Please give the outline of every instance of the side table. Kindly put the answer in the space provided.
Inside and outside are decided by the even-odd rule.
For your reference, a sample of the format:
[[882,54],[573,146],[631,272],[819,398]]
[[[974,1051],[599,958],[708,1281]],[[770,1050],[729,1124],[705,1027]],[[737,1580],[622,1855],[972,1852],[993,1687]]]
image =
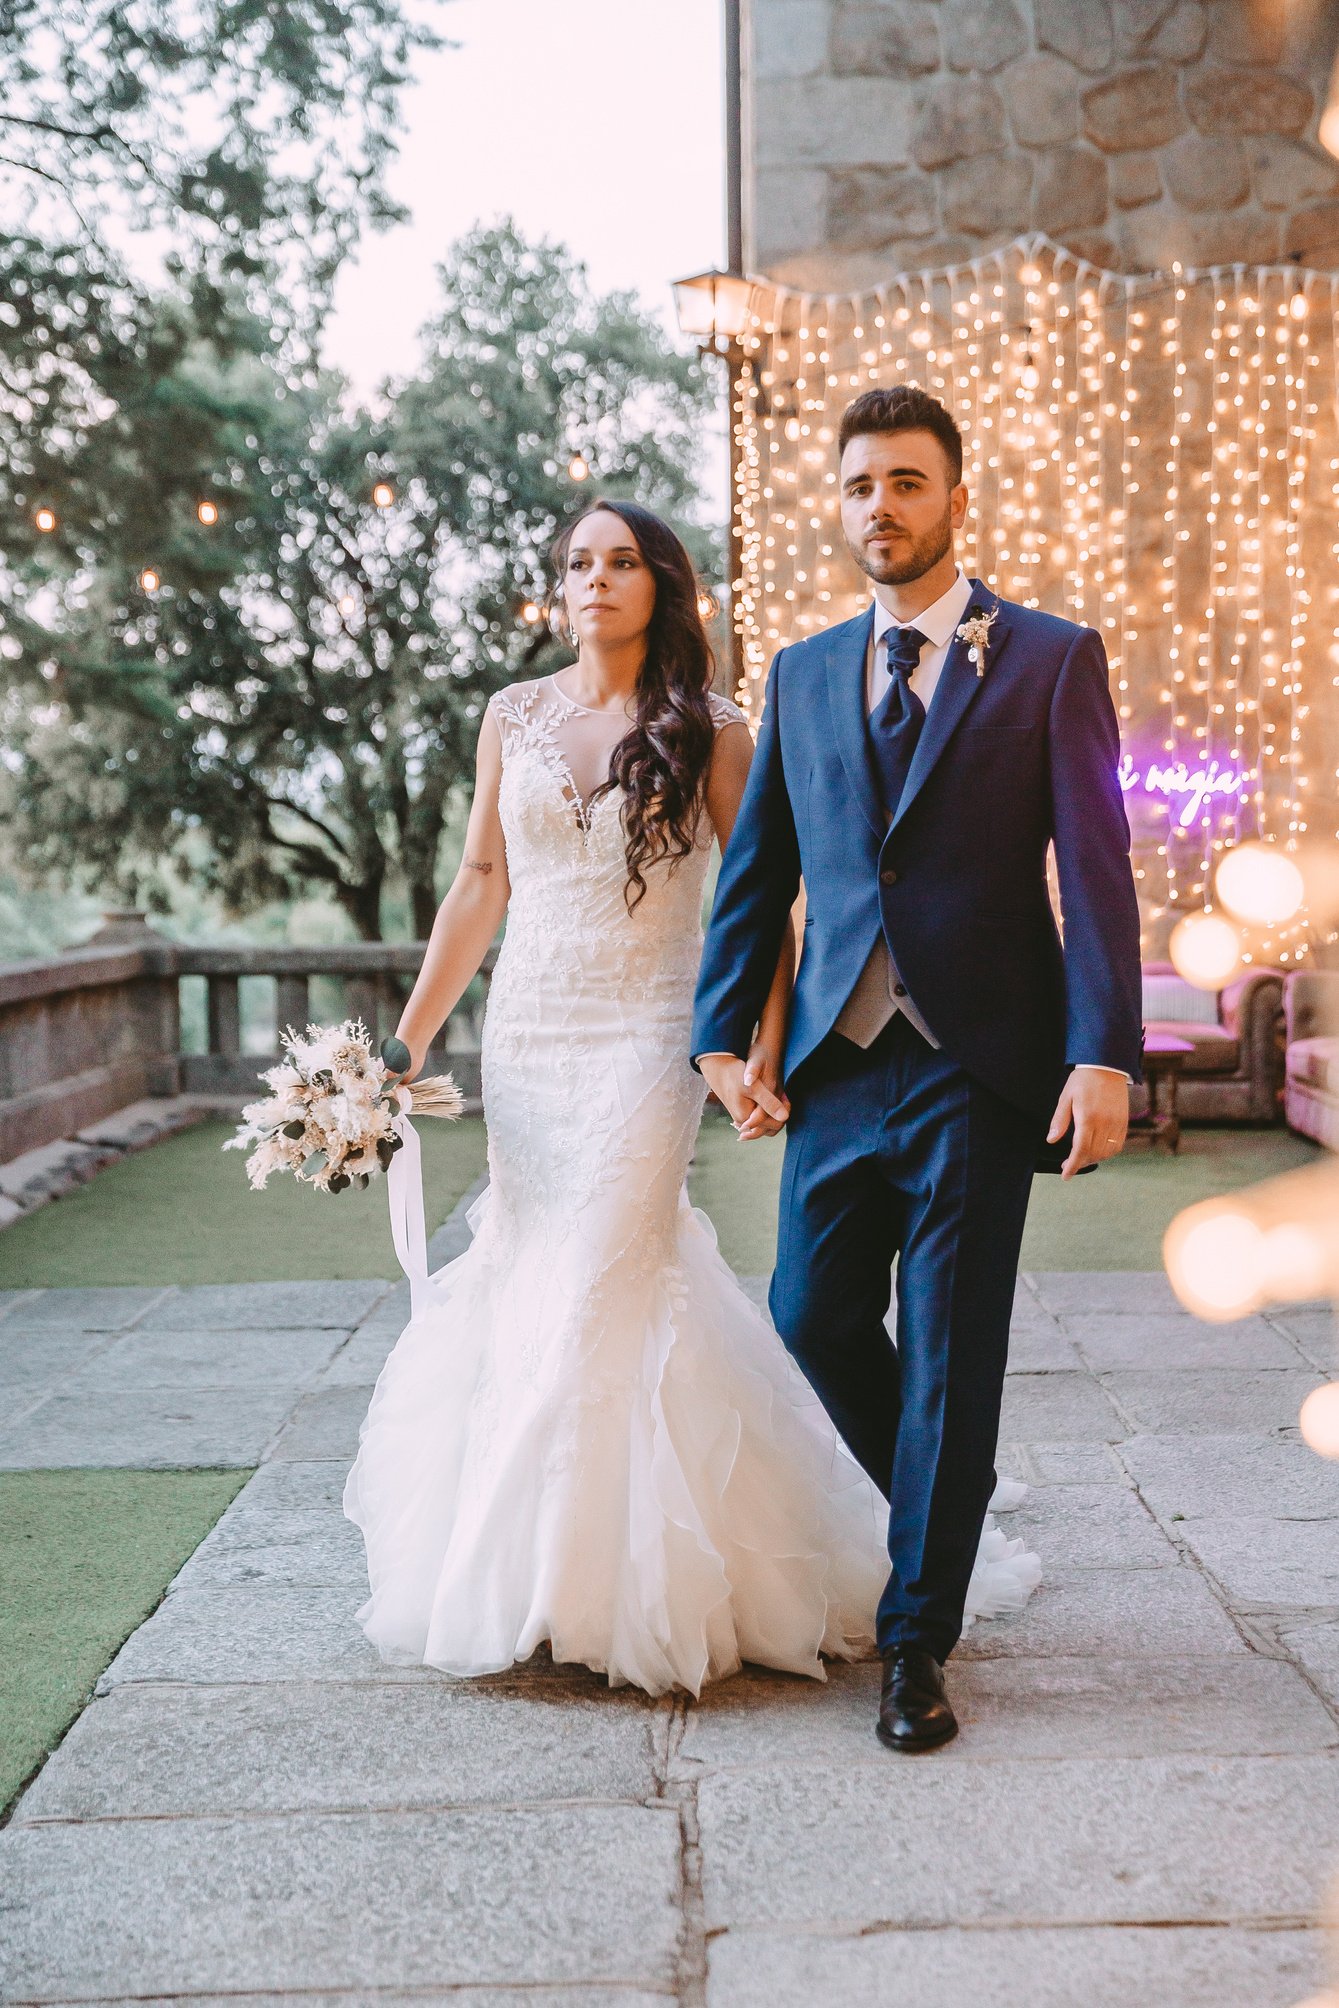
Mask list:
[[1191,1043],[1166,1033],[1149,1033],[1146,1038],[1143,1057],[1143,1069],[1148,1091],[1148,1111],[1131,1120],[1125,1148],[1144,1146],[1176,1152],[1179,1148],[1180,1126],[1177,1104],[1179,1083],[1186,1056],[1195,1050]]

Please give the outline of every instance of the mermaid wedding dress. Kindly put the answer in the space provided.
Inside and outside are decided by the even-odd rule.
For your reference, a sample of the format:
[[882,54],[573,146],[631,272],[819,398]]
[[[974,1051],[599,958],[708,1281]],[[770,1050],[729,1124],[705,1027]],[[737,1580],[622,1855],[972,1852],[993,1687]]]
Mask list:
[[[851,1656],[872,1647],[875,1608],[886,1576],[886,1503],[840,1442],[816,1398],[717,1250],[711,1225],[684,1192],[706,1091],[687,1054],[711,833],[704,814],[695,850],[674,869],[651,868],[645,897],[629,913],[618,791],[590,800],[623,723],[577,706],[552,678],[510,687],[491,700],[504,747],[500,799],[512,896],[487,1008],[482,1059],[490,1184],[471,1212],[472,1246],[415,1289],[414,1313],[378,1378],[343,1503],[365,1540],[371,1594],[357,1616],[383,1658],[469,1676],[502,1670],[549,1641],[555,1661],[577,1662],[652,1693],[701,1688],[749,1661],[822,1678],[822,1655]],[[973,1617],[1019,1608],[1041,1575],[1037,1560],[988,1521],[968,1599]],[[741,715],[713,695],[718,728]]]

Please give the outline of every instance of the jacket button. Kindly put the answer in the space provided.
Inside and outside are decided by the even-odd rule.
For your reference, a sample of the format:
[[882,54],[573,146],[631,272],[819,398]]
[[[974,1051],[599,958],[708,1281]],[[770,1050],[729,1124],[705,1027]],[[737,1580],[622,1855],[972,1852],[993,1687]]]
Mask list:
[[885,885],[892,885],[896,883],[898,879],[898,874],[895,869],[890,868],[880,871],[880,882]]
[[893,985],[893,994],[899,998],[904,997],[908,994],[906,986],[900,982]]

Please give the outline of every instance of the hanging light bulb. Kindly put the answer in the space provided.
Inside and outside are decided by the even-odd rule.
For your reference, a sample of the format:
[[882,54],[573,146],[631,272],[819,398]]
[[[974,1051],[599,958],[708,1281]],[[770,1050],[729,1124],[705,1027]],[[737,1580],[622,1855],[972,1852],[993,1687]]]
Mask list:
[[371,498],[375,506],[380,509],[390,508],[395,499],[395,493],[391,484],[385,481],[380,481],[374,485],[371,494]]
[[217,523],[219,518],[219,511],[217,506],[212,500],[204,499],[198,503],[196,512],[199,521],[203,526],[211,527]]
[[1025,356],[1024,365],[1021,372],[1020,381],[1023,387],[1030,392],[1034,391],[1039,387],[1041,380],[1041,373],[1030,351]]
[[574,453],[569,461],[567,471],[570,479],[575,482],[583,482],[590,477],[591,469],[587,459],[580,451]]
[[532,601],[526,601],[520,609],[520,618],[527,625],[532,626],[537,624],[542,618],[542,609]]
[[697,600],[697,609],[701,620],[705,622],[714,618],[720,611],[719,602],[711,592],[704,589],[699,592]]
[[41,506],[36,511],[34,517],[34,523],[39,532],[48,533],[53,532],[57,526],[58,520],[54,511],[49,506]]
[[1303,875],[1296,862],[1276,846],[1254,841],[1240,845],[1227,853],[1218,867],[1216,882],[1217,896],[1239,919],[1265,926],[1281,925],[1296,914],[1306,896]]
[[1168,1276],[1180,1300],[1196,1314],[1207,1321],[1229,1322],[1249,1314],[1260,1300],[1264,1263],[1262,1230],[1246,1211],[1223,1202],[1211,1201],[1187,1209],[1173,1220],[1164,1236],[1163,1253]]
[[153,567],[144,567],[139,576],[139,585],[146,594],[156,593],[161,583],[160,575]]
[[351,592],[345,592],[339,596],[337,603],[339,613],[347,619],[356,613],[359,603],[356,595]]
[[1242,943],[1237,929],[1226,919],[1206,912],[1186,916],[1173,930],[1169,942],[1170,957],[1178,973],[1195,987],[1217,992],[1237,973],[1241,965]]
[[1301,321],[1306,318],[1309,310],[1309,304],[1300,277],[1288,304],[1288,313],[1294,321]]
[[1299,1416],[1299,1426],[1304,1442],[1321,1456],[1339,1460],[1339,1384],[1331,1383],[1314,1390],[1304,1401]]

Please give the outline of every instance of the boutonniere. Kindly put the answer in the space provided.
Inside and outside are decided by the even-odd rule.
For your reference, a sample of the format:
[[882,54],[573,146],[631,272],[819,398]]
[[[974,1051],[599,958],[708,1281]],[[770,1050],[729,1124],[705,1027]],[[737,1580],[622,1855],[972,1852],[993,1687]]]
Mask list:
[[977,677],[983,678],[986,665],[986,652],[990,631],[998,615],[998,607],[973,613],[959,625],[956,631],[956,638],[968,644],[969,661],[975,666]]

